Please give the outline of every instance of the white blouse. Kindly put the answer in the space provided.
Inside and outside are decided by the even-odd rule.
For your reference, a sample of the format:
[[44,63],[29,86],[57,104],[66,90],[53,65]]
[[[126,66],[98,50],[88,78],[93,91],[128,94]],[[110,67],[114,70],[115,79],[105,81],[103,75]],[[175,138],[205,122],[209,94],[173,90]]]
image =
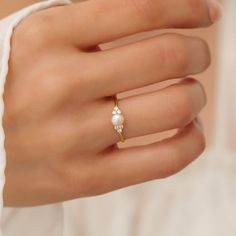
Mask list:
[[[10,49],[11,47],[10,42],[12,34],[14,29],[22,19],[36,11],[56,5],[67,4],[71,2],[68,0],[52,0],[48,1],[44,1],[30,6],[0,21],[0,97],[1,95],[0,104],[0,121],[3,117],[4,107],[3,99],[4,87],[5,82],[8,72],[8,64],[10,53]],[[6,164],[6,155],[4,147],[4,131],[2,125],[0,127],[0,216],[2,215],[3,203],[3,190],[5,179],[4,173]],[[0,234],[1,236],[1,231]]]
[[[226,13],[222,24],[220,44],[220,61],[217,108],[215,130],[215,141],[213,146],[206,151],[200,159],[180,173],[168,179],[155,181],[117,191],[103,196],[80,199],[63,203],[37,207],[10,209],[4,209],[3,213],[2,228],[5,236],[110,236],[236,236],[236,226],[236,151],[228,146],[228,140],[234,131],[234,138],[236,134],[235,122],[236,118],[236,96],[235,92],[236,84],[235,78],[236,74],[236,31],[235,22],[236,0],[226,0]],[[11,32],[13,28],[23,17],[40,8],[48,7],[49,5],[68,2],[60,0],[43,2],[30,7],[8,18],[0,24],[0,90],[2,94],[7,71],[7,64],[9,57]],[[0,185],[2,191],[4,183],[5,154],[3,145],[4,135],[2,127],[0,133],[0,170],[1,174]],[[0,103],[1,115],[3,114],[3,100]]]

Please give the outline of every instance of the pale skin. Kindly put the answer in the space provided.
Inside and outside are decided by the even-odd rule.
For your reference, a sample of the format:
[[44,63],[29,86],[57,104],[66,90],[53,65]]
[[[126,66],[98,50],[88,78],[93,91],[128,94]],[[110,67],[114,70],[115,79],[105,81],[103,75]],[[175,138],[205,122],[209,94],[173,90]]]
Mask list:
[[[147,181],[166,177],[177,173],[198,157],[204,149],[205,143],[202,127],[197,118],[199,113],[207,102],[204,90],[200,83],[188,76],[203,72],[209,66],[210,56],[207,44],[202,39],[175,34],[165,34],[116,48],[101,51],[98,45],[121,37],[159,28],[189,28],[209,26],[213,23],[205,0],[130,1],[100,0],[92,0],[87,2],[55,7],[35,13],[23,20],[13,34],[10,68],[6,84],[4,99],[5,103],[4,126],[6,137],[5,143],[7,155],[6,184],[4,194],[5,206],[27,206],[52,203],[87,196],[97,195]],[[124,98],[118,102],[125,117],[124,135],[126,139],[173,129],[180,129],[174,137],[148,145],[119,149],[116,145],[120,138],[114,130],[110,120],[114,104],[113,97],[118,93],[171,79],[189,77],[189,78],[156,92]]]

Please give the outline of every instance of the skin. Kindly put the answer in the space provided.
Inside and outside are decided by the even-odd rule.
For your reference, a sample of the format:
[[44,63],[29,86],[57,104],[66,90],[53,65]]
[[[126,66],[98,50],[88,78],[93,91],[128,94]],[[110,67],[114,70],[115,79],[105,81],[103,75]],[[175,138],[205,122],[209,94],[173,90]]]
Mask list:
[[207,44],[202,39],[175,34],[163,34],[118,47],[101,51],[98,45],[126,36],[145,31],[163,28],[171,28],[204,27],[212,24],[205,1],[200,1],[180,0],[177,5],[176,0],[158,1],[118,1],[92,0],[87,2],[79,3],[68,6],[60,6],[37,12],[23,20],[15,30],[12,40],[12,48],[10,62],[10,69],[6,83],[4,99],[5,103],[4,126],[6,137],[5,143],[7,156],[6,182],[4,197],[6,206],[27,206],[52,203],[81,197],[101,194],[138,183],[170,176],[181,170],[198,157],[204,149],[205,141],[201,125],[196,117],[207,102],[204,90],[199,82],[189,78],[157,91],[125,98],[119,101],[119,105],[125,117],[125,127],[124,134],[127,139],[174,129],[178,129],[177,135],[152,144],[121,149],[117,145],[119,138],[110,121],[112,110],[114,106],[113,96],[116,94],[171,79],[188,77],[202,72],[209,66],[210,56]]
[[[171,29],[172,32],[182,33],[187,34],[191,36],[199,36],[205,40],[209,44],[211,53],[212,62],[210,66],[207,71],[196,76],[196,79],[200,80],[204,87],[206,91],[207,95],[207,105],[201,113],[201,117],[204,123],[204,127],[207,145],[209,148],[214,141],[215,136],[214,134],[215,106],[216,108],[215,100],[216,102],[215,86],[217,81],[218,73],[217,74],[218,68],[218,41],[219,29],[218,24],[214,24],[214,25],[206,30],[204,28],[190,29],[187,31],[184,29]],[[34,0],[2,0],[1,3],[0,14],[0,18],[6,16],[11,13],[21,8],[34,3],[39,2]],[[130,40],[130,37],[121,39],[102,45],[102,49],[107,49],[123,45],[124,43],[128,43],[142,39],[142,34],[132,35],[132,40]],[[122,146],[133,144],[143,144],[157,139],[166,137],[165,133],[157,133],[157,134],[136,139],[131,140]],[[147,92],[148,88],[158,88],[158,84],[156,84],[151,86],[139,89],[140,92]],[[145,33],[146,37],[151,37],[158,33],[158,29],[153,31]],[[129,91],[123,95],[133,95],[134,91]],[[72,1],[75,2],[82,2],[80,1]],[[219,1],[223,4],[224,1]]]

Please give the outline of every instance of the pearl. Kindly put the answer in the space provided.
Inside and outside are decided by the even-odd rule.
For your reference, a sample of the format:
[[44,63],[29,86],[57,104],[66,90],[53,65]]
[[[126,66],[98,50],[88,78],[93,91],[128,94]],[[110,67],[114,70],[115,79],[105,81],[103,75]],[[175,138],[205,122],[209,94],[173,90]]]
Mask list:
[[119,114],[114,115],[112,116],[112,120],[111,120],[113,125],[116,126],[122,125],[124,123],[124,119],[123,115]]

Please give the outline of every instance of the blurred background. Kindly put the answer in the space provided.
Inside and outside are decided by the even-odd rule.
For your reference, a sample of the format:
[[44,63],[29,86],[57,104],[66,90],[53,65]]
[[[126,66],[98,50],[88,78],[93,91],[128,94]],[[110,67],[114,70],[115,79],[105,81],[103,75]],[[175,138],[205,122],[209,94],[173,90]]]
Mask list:
[[[236,95],[235,91],[236,87],[236,0],[226,0],[221,2],[225,5],[225,15],[222,21],[210,28],[189,30],[167,30],[171,32],[176,32],[189,35],[193,35],[204,38],[210,45],[212,56],[212,64],[208,70],[199,76],[194,76],[204,84],[208,95],[208,104],[202,113],[207,137],[207,149],[201,157],[182,172],[172,177],[127,188],[102,196],[71,201],[63,204],[63,235],[70,236],[188,236],[236,236],[236,148]],[[32,234],[30,227],[26,230],[24,225],[30,217],[33,226],[37,229],[40,221],[45,221],[39,217],[46,213],[48,214],[47,222],[41,224],[44,228],[50,221],[50,212],[54,211],[57,206],[52,206],[50,211],[48,206],[32,209],[18,209],[16,214],[8,214],[5,223],[11,218],[11,222],[19,222],[15,224],[6,223],[5,229],[6,235],[13,235],[12,226],[17,227],[24,236],[46,235],[39,229]],[[167,31],[155,31],[136,35],[100,46],[104,49],[117,46],[162,33]],[[0,11],[0,17],[33,2],[32,0],[18,1],[2,0]],[[157,134],[131,140],[125,145],[142,144],[151,142],[169,134]],[[158,89],[166,84],[154,85],[119,95],[123,96]]]

